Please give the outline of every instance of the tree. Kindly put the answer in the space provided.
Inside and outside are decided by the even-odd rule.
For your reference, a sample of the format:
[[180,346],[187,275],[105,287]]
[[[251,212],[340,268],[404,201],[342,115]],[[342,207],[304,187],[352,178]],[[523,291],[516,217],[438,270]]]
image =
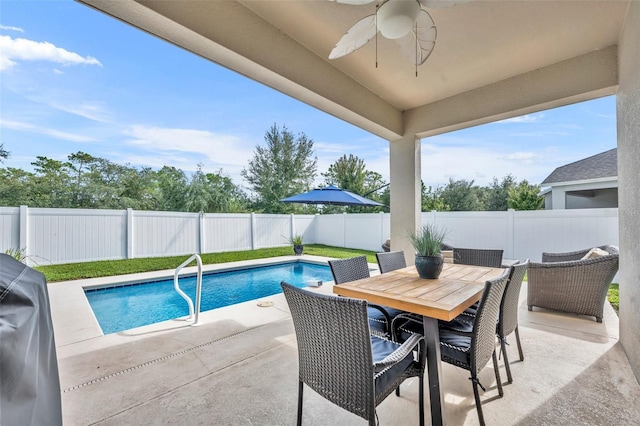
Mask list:
[[[345,155],[329,166],[328,172],[322,174],[325,178],[326,185],[334,185],[342,189],[367,198],[380,202],[381,196],[378,192],[386,183],[379,173],[367,170],[364,160],[352,154]],[[356,206],[343,209],[350,212],[373,212],[379,210],[368,207],[359,207]],[[327,209],[324,211],[340,211],[341,209]]]
[[4,162],[2,161],[8,158],[10,154],[10,152],[6,151],[4,148],[4,144],[2,143],[0,143],[0,163]]
[[33,182],[34,174],[21,169],[11,168],[0,168],[0,206],[36,205],[34,199]]
[[539,195],[540,191],[539,186],[529,184],[527,180],[523,180],[516,186],[510,189],[508,203],[510,208],[517,210],[538,210],[544,208],[544,198]]
[[461,180],[455,181],[450,178],[448,184],[441,190],[440,197],[445,204],[449,206],[451,211],[477,211],[484,210],[479,196],[479,190],[477,186],[473,186],[474,181]]
[[249,201],[247,196],[239,187],[234,184],[230,177],[224,175],[221,169],[216,173],[207,173],[206,178],[212,194],[212,199],[208,211],[211,212],[241,212],[246,211]]
[[157,210],[161,202],[161,193],[158,185],[156,173],[149,167],[142,167],[139,170],[128,165],[120,169],[121,173],[119,177],[120,187],[119,201],[122,207],[120,208],[131,208],[145,210]]
[[329,167],[327,172],[322,174],[327,185],[333,185],[350,192],[360,195],[364,194],[365,180],[367,171],[364,160],[352,154],[347,155],[345,154],[332,164]]
[[317,166],[317,160],[313,152],[313,142],[303,132],[295,136],[284,126],[280,130],[275,124],[265,134],[266,147],[257,146],[253,157],[249,162],[248,167],[242,170],[241,174],[248,182],[252,191],[256,194],[256,208],[267,213],[284,213],[292,211],[294,207],[287,203],[280,203],[280,199],[309,190],[316,174]]
[[508,203],[509,191],[511,188],[515,187],[516,183],[515,179],[510,173],[499,182],[495,176],[492,182],[488,188],[486,189],[484,202],[485,210],[490,211],[506,211],[509,207]]
[[442,189],[438,187],[434,190],[431,186],[427,187],[421,181],[422,195],[422,202],[421,211],[427,212],[428,211],[449,211],[450,207],[444,202],[441,196]]
[[70,162],[70,169],[73,174],[69,176],[73,179],[73,187],[71,191],[72,199],[72,205],[69,207],[84,208],[93,208],[93,202],[94,194],[87,190],[88,182],[89,167],[97,161],[98,159],[86,153],[80,151],[74,154],[70,154],[68,158]]
[[213,196],[208,185],[207,177],[202,171],[202,164],[198,164],[198,169],[192,176],[186,191],[186,202],[185,206],[187,211],[192,212],[207,212],[210,204],[212,204]]
[[184,211],[186,204],[186,191],[189,183],[187,177],[183,171],[172,166],[163,166],[156,174],[156,182],[159,193],[159,202],[158,209],[165,211]]
[[32,187],[34,204],[29,205],[36,207],[61,208],[68,207],[70,203],[69,180],[69,164],[64,162],[37,155],[37,160],[31,163],[34,166],[35,174],[32,178],[34,184]]

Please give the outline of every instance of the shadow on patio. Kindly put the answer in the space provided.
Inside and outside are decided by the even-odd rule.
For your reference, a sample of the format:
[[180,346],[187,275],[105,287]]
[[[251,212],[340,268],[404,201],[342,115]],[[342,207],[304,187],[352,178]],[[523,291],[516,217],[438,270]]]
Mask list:
[[[283,294],[266,298],[275,302],[273,307],[263,308],[251,302],[203,313],[203,326],[191,327],[175,321],[132,331],[71,342],[64,330],[56,329],[56,339],[69,343],[58,347],[64,419],[66,425],[107,424],[142,424],[295,425],[297,394],[297,357],[294,331]],[[498,398],[490,364],[479,378],[489,387],[482,397],[487,424],[500,425],[527,424],[640,424],[640,390],[618,341],[618,318],[607,303],[603,324],[598,324],[592,319],[537,309],[528,313],[525,301],[526,287],[521,291],[520,326],[525,361],[519,362],[515,345],[507,347],[512,359],[513,384],[504,386],[505,398]],[[474,425],[478,423],[471,385],[465,371],[443,364],[446,419],[453,425]],[[417,425],[417,379],[403,383],[401,398],[392,395],[378,407],[380,425]],[[332,405],[310,390],[305,390],[304,425],[363,425],[363,420]],[[331,284],[312,291],[331,292]],[[501,367],[502,378],[506,383],[506,375]]]

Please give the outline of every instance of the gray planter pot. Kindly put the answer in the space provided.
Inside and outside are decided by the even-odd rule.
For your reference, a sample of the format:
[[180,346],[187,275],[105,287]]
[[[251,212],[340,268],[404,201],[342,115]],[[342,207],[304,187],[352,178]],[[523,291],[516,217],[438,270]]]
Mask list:
[[444,261],[442,255],[434,256],[426,256],[416,255],[415,260],[415,265],[419,275],[421,278],[430,279],[437,279],[442,271]]
[[293,247],[295,255],[299,256],[303,254],[303,245],[294,245]]

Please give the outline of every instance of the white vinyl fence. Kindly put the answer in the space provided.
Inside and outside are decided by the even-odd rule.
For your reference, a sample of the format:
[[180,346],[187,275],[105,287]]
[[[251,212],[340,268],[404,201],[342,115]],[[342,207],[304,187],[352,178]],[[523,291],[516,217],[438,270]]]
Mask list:
[[[31,264],[54,264],[101,260],[184,255],[285,246],[289,237],[295,234],[303,235],[305,243],[381,251],[381,244],[390,236],[390,215],[385,213],[316,215],[238,214],[206,214],[125,210],[50,209],[21,207],[0,207],[0,251],[25,248]],[[433,223],[448,230],[447,243],[459,247],[504,249],[504,258],[540,260],[542,251],[558,252],[574,250],[606,244],[618,245],[618,209],[567,210],[484,212],[430,212],[422,214],[422,224]],[[393,247],[400,249],[411,250],[411,247]]]

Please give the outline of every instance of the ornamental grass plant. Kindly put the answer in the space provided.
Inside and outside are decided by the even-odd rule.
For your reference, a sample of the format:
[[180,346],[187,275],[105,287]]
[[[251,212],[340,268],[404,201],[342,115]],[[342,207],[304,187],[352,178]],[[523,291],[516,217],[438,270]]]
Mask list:
[[424,256],[441,256],[441,248],[448,231],[433,224],[426,224],[416,231],[410,232],[410,239],[417,255]]

